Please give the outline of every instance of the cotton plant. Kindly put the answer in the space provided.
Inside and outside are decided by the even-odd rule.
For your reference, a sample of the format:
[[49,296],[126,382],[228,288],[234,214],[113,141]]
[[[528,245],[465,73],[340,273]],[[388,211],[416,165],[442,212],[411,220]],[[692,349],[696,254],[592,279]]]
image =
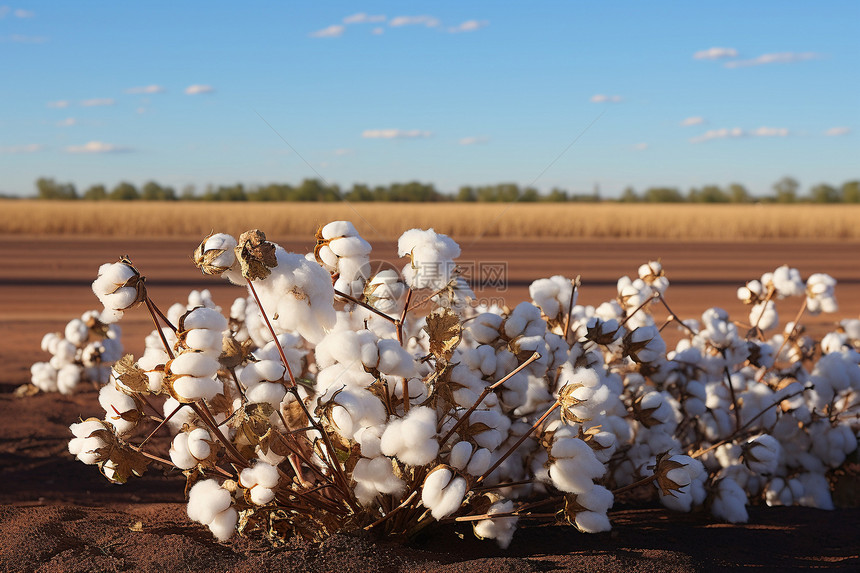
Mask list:
[[[105,305],[102,332],[114,331],[113,320],[140,305],[155,321],[141,357],[117,357],[98,399],[106,415],[72,424],[69,452],[120,484],[157,463],[185,474],[189,518],[209,528],[216,540],[259,534],[279,542],[294,534],[319,542],[336,531],[370,531],[406,539],[434,523],[470,523],[476,536],[508,548],[522,519],[549,519],[586,533],[610,530],[613,505],[649,498],[674,511],[709,510],[716,520],[745,522],[750,504],[832,506],[827,475],[857,449],[856,405],[860,392],[860,320],[847,320],[818,342],[803,332],[802,314],[835,311],[834,279],[814,274],[804,283],[795,269],[781,267],[739,287],[737,296],[751,307],[750,325],[739,323],[718,307],[705,310],[700,318],[684,320],[671,311],[670,283],[661,261],[644,262],[631,277],[620,278],[613,299],[580,305],[582,281],[559,275],[531,283],[530,300],[504,306],[474,305],[474,294],[457,270],[458,244],[433,230],[408,229],[399,239],[396,253],[407,261],[403,268],[369,269],[370,244],[345,220],[320,226],[312,254],[289,253],[256,229],[237,236],[215,232],[200,243],[192,258],[204,275],[223,278],[244,289],[223,311],[203,289],[163,313],[152,299],[138,270],[127,258],[101,268],[93,288]],[[46,339],[62,368],[72,356],[95,354],[75,346],[91,335],[75,321],[63,335]],[[795,296],[803,308],[795,321],[781,326],[778,313]],[[671,349],[662,335],[669,325],[681,331],[681,340]],[[57,384],[60,374],[36,365],[33,373]]]
[[51,358],[47,361],[34,363],[31,367],[31,384],[41,392],[59,392],[63,394],[73,394],[82,383],[90,382],[100,386],[108,381],[112,364],[121,358],[123,351],[120,328],[116,324],[108,322],[98,310],[86,311],[81,317],[70,320],[62,332],[49,333],[44,336],[41,343],[42,350],[50,354]]

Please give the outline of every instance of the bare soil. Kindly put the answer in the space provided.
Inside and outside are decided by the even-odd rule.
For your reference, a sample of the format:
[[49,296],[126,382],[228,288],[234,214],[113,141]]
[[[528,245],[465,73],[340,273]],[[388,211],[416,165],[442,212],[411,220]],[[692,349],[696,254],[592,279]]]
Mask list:
[[[274,550],[262,542],[238,539],[218,544],[204,528],[187,520],[184,510],[181,475],[152,466],[145,476],[122,486],[110,485],[94,468],[74,461],[67,451],[68,425],[83,416],[102,415],[93,388],[69,397],[51,393],[16,399],[12,390],[28,381],[30,363],[47,358],[38,347],[44,332],[61,330],[68,320],[98,305],[89,288],[99,265],[127,253],[146,276],[152,297],[163,307],[184,299],[191,288],[208,288],[224,308],[243,291],[199,274],[189,260],[194,242],[149,240],[141,241],[6,237],[0,283],[0,449],[0,571],[157,571],[161,573],[177,571],[496,571],[702,571],[750,568],[769,571],[812,569],[860,571],[860,513],[856,481],[838,496],[845,507],[831,512],[802,508],[750,508],[749,524],[723,525],[704,514],[675,514],[656,507],[621,507],[612,512],[613,532],[589,536],[561,526],[539,527],[522,523],[508,551],[474,538],[469,528],[445,527],[407,546],[373,538],[337,536],[318,547],[298,541]],[[746,315],[735,297],[736,287],[785,262],[799,268],[803,276],[824,271],[838,279],[839,317],[857,317],[860,312],[860,271],[856,244],[711,244],[602,242],[598,243],[463,241],[463,262],[474,264],[478,277],[489,283],[499,276],[489,263],[507,263],[502,286],[485,285],[478,296],[515,303],[526,299],[530,281],[555,274],[583,275],[581,303],[596,304],[614,297],[614,282],[623,274],[634,275],[639,264],[660,256],[672,283],[667,296],[674,312],[683,318],[696,317],[709,306],[721,306],[743,321]],[[123,323],[126,350],[139,354],[150,325],[144,312],[132,312]],[[824,315],[805,321],[812,331],[825,332],[836,318]],[[290,250],[305,252],[311,243],[273,237]],[[784,321],[792,319],[797,306],[780,306]],[[378,253],[393,254],[394,244],[376,245]]]

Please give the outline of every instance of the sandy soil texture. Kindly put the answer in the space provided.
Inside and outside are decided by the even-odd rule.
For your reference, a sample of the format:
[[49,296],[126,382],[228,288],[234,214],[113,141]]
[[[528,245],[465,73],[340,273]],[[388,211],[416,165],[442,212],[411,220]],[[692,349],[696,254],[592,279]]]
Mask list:
[[[243,291],[199,274],[190,261],[193,242],[149,240],[139,242],[7,237],[0,273],[0,349],[4,366],[0,373],[0,571],[254,571],[620,571],[672,571],[717,570],[745,567],[775,571],[802,569],[860,571],[860,510],[847,508],[829,512],[800,508],[751,508],[748,525],[723,525],[702,514],[678,515],[656,507],[619,508],[610,514],[615,528],[609,534],[585,535],[564,527],[530,527],[524,522],[507,552],[475,539],[468,528],[443,528],[407,547],[377,539],[336,536],[318,548],[299,542],[274,550],[259,542],[237,540],[224,544],[214,543],[206,530],[186,519],[182,497],[182,477],[153,466],[144,477],[121,487],[109,484],[95,469],[75,461],[66,452],[69,425],[81,416],[102,415],[93,389],[68,397],[50,394],[16,399],[11,391],[28,380],[30,363],[47,358],[38,347],[44,332],[61,330],[67,321],[98,304],[88,287],[99,265],[127,253],[146,276],[152,297],[163,307],[184,299],[191,288],[210,288],[217,302],[226,307]],[[736,287],[785,262],[799,268],[803,276],[824,271],[838,279],[839,319],[860,314],[860,269],[857,245],[626,243],[546,243],[482,241],[471,245],[464,241],[462,261],[485,283],[478,296],[515,303],[526,299],[530,281],[555,274],[582,275],[581,303],[596,304],[614,297],[614,282],[623,274],[634,275],[639,264],[660,256],[672,283],[667,295],[675,313],[684,318],[696,317],[709,306],[723,306],[741,321],[747,317],[735,295]],[[150,325],[144,312],[133,312],[123,324],[127,352],[139,353]],[[824,315],[806,320],[812,331],[824,332],[838,317]],[[393,243],[374,246],[384,264],[398,263]],[[306,252],[311,242],[271,237],[291,250]],[[788,301],[780,308],[784,322],[792,318],[800,302]],[[846,504],[857,501],[856,482],[841,497]]]

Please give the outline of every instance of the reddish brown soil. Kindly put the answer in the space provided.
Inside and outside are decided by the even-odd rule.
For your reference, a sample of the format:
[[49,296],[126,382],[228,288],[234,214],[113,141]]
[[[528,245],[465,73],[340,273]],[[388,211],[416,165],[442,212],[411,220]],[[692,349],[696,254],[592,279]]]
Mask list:
[[[337,536],[318,547],[299,542],[274,550],[248,539],[216,544],[205,529],[189,521],[184,513],[181,477],[152,466],[145,476],[122,486],[110,485],[94,468],[75,461],[66,451],[69,424],[81,417],[101,414],[93,389],[68,397],[53,394],[14,399],[11,391],[28,380],[30,363],[47,358],[38,347],[43,333],[62,329],[68,320],[97,305],[88,285],[100,264],[127,253],[149,278],[151,296],[164,307],[185,297],[191,288],[210,287],[217,301],[225,307],[243,291],[199,275],[187,259],[195,242],[61,240],[6,238],[0,281],[0,325],[3,366],[0,377],[0,571],[158,571],[342,571],[670,571],[721,570],[744,567],[776,571],[805,569],[860,571],[860,510],[845,508],[830,512],[801,508],[751,508],[748,525],[723,525],[702,514],[674,514],[658,508],[622,508],[612,513],[613,532],[587,536],[568,528],[521,525],[509,551],[475,539],[468,528],[445,527],[407,547],[377,539]],[[742,321],[745,317],[733,293],[743,282],[786,262],[799,268],[803,276],[826,271],[838,279],[839,317],[857,317],[860,310],[860,272],[856,245],[811,245],[769,244],[747,245],[684,244],[480,242],[472,246],[463,240],[463,260],[479,262],[507,261],[508,290],[484,289],[481,296],[506,298],[510,303],[526,299],[529,281],[554,274],[583,275],[581,302],[594,305],[613,296],[614,280],[651,258],[661,257],[673,284],[667,295],[675,313],[685,318],[697,316],[708,306],[722,306]],[[144,313],[131,313],[123,324],[127,350],[140,353],[143,334],[150,328]],[[820,331],[832,324],[833,317],[822,316],[807,322]],[[305,250],[308,242],[282,241],[288,249]],[[782,320],[789,320],[797,309],[784,306]],[[391,244],[377,247],[378,252],[394,250]],[[858,497],[854,487],[844,499]]]

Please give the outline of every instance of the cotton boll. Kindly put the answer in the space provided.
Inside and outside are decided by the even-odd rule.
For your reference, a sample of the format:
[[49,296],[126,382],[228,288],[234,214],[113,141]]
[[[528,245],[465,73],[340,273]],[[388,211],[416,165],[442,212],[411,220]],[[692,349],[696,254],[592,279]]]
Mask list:
[[385,427],[381,425],[375,426],[367,426],[360,428],[354,433],[353,438],[360,446],[362,456],[368,458],[375,458],[382,455],[381,448],[381,438]]
[[81,319],[74,319],[66,325],[64,333],[66,339],[76,346],[80,347],[86,342],[89,336],[89,330],[86,324]]
[[747,496],[743,489],[731,478],[725,478],[718,482],[714,497],[711,506],[711,513],[716,517],[732,523],[746,523],[748,520],[748,514],[746,508]]
[[478,448],[473,454],[465,470],[468,475],[477,476],[483,475],[489,468],[493,459],[493,455],[491,451],[485,448]]
[[218,380],[211,378],[202,378],[190,376],[182,376],[174,381],[173,385],[173,389],[176,395],[189,402],[202,399],[205,400],[211,400],[218,394],[223,392],[223,384]]
[[536,336],[543,337],[546,332],[546,323],[543,319],[539,308],[528,302],[523,302],[518,304],[504,322],[503,326],[505,335],[511,339],[522,336],[525,337]]
[[761,284],[775,288],[779,298],[784,298],[790,296],[799,296],[803,294],[804,290],[804,285],[801,279],[799,270],[783,265],[771,273],[765,273],[761,279]]
[[131,413],[137,411],[137,404],[133,398],[117,389],[113,384],[107,384],[100,389],[98,401],[106,413],[105,420],[113,425],[118,435],[123,435],[133,430],[137,423],[136,421],[130,421],[123,418],[123,414]]
[[763,301],[752,306],[749,316],[750,324],[758,326],[763,332],[777,327],[779,323],[779,317],[773,300]]
[[801,506],[818,508],[832,511],[834,507],[827,478],[823,474],[819,473],[808,472],[797,475],[797,479],[803,487],[803,495],[797,497],[796,502]]
[[98,420],[90,419],[79,423],[72,424],[69,428],[74,437],[70,441],[68,445],[69,452],[79,460],[88,465],[93,465],[99,461],[99,456],[94,452],[108,444],[99,436],[92,436],[92,434],[100,430],[105,430],[105,426]]
[[439,450],[439,445],[436,439],[436,426],[437,420],[435,411],[427,407],[419,407],[411,409],[405,417],[390,422],[382,436],[381,447],[383,454],[396,457],[405,464],[416,466],[426,465],[434,460]]
[[82,368],[76,364],[67,364],[57,371],[57,388],[60,393],[67,395],[74,393],[75,390],[82,378]]
[[220,541],[227,541],[235,533],[238,522],[238,513],[235,508],[230,507],[215,516],[212,521],[207,524],[214,537]]
[[233,267],[237,263],[234,249],[238,244],[236,240],[233,236],[223,233],[216,233],[209,236],[199,245],[194,254],[194,263],[201,269],[204,274],[215,275],[220,275]]
[[31,383],[43,392],[50,392],[57,391],[57,371],[50,363],[44,362],[37,362],[32,365],[30,369],[31,375]]
[[795,504],[804,494],[804,488],[802,483],[797,479],[786,479],[779,477],[774,477],[766,486],[764,490],[765,500],[768,506],[790,506]]
[[761,474],[773,474],[776,470],[781,451],[780,443],[772,436],[767,434],[762,434],[747,441],[744,447],[744,463],[754,472]]
[[384,313],[391,315],[397,314],[402,308],[407,287],[397,272],[393,270],[382,270],[368,280],[364,289],[363,296],[366,303]]
[[210,355],[198,352],[185,352],[175,358],[166,365],[171,374],[178,376],[207,377],[212,377],[216,375],[220,367],[218,360]]
[[484,313],[477,316],[465,325],[464,332],[479,344],[490,344],[499,337],[499,329],[503,322],[503,318],[497,314],[489,313]]
[[98,276],[92,284],[93,291],[102,303],[105,309],[102,314],[103,322],[108,323],[117,322],[123,315],[123,311],[142,301],[144,292],[142,284],[139,280],[140,276],[134,268],[122,262],[104,264],[99,268]]
[[807,309],[812,315],[816,315],[822,312],[832,313],[838,311],[838,304],[837,304],[834,291],[836,283],[835,279],[828,275],[823,273],[817,273],[810,276],[806,285]]
[[257,460],[253,466],[245,468],[240,472],[239,481],[239,485],[248,490],[252,502],[256,505],[265,505],[272,501],[275,497],[275,493],[274,489],[277,487],[279,479],[279,473],[276,467],[265,462]]
[[392,463],[390,459],[385,457],[376,457],[372,459],[361,458],[357,463],[353,471],[353,478],[357,483],[356,493],[361,503],[366,506],[371,504],[378,494],[391,494],[397,496],[402,495],[407,485],[394,474]]
[[464,470],[472,454],[473,448],[467,441],[461,441],[452,446],[449,456],[449,464],[450,466],[459,470]]
[[611,530],[611,523],[606,515],[590,511],[585,511],[577,514],[575,518],[575,526],[581,531],[588,533],[594,533],[603,532]]
[[422,489],[422,503],[431,510],[432,516],[437,520],[444,518],[458,510],[464,498],[468,485],[465,479],[461,477],[455,477],[451,470],[445,466],[437,466],[437,468],[430,472],[424,482]]
[[415,364],[411,354],[404,350],[396,340],[379,340],[378,345],[378,360],[377,369],[382,373],[394,376],[409,378],[416,374]]
[[[481,539],[495,539],[501,549],[507,549],[511,543],[516,527],[518,520],[518,516],[510,516],[480,520],[474,524],[474,531],[476,536]],[[492,504],[487,511],[487,515],[505,514],[513,511],[513,502],[509,500],[503,500]]]
[[207,525],[212,523],[219,514],[231,508],[232,500],[230,493],[224,489],[213,479],[205,479],[197,482],[190,490],[187,512],[191,520]]

